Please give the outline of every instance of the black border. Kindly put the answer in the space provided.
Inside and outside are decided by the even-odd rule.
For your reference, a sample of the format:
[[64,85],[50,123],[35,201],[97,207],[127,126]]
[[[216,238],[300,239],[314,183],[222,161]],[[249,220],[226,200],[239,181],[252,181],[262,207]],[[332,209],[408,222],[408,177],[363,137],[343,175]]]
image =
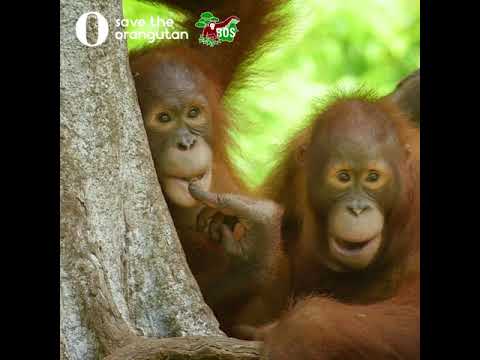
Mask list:
[[2,307],[6,316],[3,328],[9,339],[3,343],[15,352],[14,358],[42,358],[59,359],[60,288],[59,283],[60,256],[59,243],[59,204],[60,152],[59,123],[60,88],[59,84],[60,52],[60,33],[59,28],[60,2],[44,1],[23,4],[16,8],[2,11],[2,19],[12,23],[3,25],[3,58],[10,62],[3,67],[3,75],[9,79],[9,85],[4,84],[4,90],[8,97],[4,97],[3,108],[13,111],[4,112],[3,121],[8,128],[3,131],[3,154],[6,161],[2,177],[8,182],[2,187],[7,200],[3,207],[5,220],[3,242],[3,298],[9,304]]
[[[421,10],[421,229],[421,359],[459,359],[476,357],[477,331],[473,318],[477,304],[468,304],[472,300],[476,302],[476,285],[479,280],[467,281],[467,274],[479,263],[478,254],[473,246],[476,241],[475,226],[480,219],[469,219],[469,208],[457,200],[472,202],[478,181],[467,176],[477,165],[475,159],[467,159],[468,154],[477,154],[478,139],[468,139],[469,135],[478,138],[478,130],[469,128],[478,118],[474,107],[479,100],[468,100],[469,93],[478,98],[477,93],[459,81],[474,81],[473,76],[479,64],[469,64],[470,59],[476,60],[478,39],[468,39],[469,34],[477,38],[479,21],[477,10],[462,3],[420,0]],[[464,322],[472,322],[475,329],[471,332]],[[469,311],[471,315],[464,315],[461,311]]]

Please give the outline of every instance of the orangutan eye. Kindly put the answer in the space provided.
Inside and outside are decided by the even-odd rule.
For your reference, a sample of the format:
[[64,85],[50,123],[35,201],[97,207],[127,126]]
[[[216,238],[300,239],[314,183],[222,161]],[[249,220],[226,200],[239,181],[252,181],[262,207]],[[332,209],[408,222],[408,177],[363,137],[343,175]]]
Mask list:
[[199,115],[200,111],[197,107],[193,107],[193,109],[192,107],[188,113],[188,117],[193,118],[197,117]]
[[376,172],[372,171],[373,172],[369,172],[369,174],[367,176],[366,181],[371,182],[375,182],[379,180],[380,176],[380,174]]
[[345,171],[340,171],[342,172],[337,173],[337,179],[341,182],[346,183],[350,181],[351,179],[350,175]]
[[171,118],[169,114],[164,112],[163,112],[158,115],[158,120],[162,123],[167,123],[171,121]]

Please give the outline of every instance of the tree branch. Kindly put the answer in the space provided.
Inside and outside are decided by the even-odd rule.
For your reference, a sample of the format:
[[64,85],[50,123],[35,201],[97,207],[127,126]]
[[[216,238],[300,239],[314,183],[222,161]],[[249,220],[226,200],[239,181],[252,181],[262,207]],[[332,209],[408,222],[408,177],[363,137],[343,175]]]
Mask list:
[[173,338],[156,339],[140,338],[136,341],[118,350],[111,355],[105,358],[105,360],[187,360],[245,360],[262,359],[261,352],[262,342],[247,341],[224,337],[177,337]]

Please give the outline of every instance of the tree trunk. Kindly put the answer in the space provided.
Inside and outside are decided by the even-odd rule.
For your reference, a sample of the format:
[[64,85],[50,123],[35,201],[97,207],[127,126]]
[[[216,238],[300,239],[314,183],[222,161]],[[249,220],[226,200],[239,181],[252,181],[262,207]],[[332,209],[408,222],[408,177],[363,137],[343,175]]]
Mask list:
[[[170,348],[175,355],[184,344],[186,352],[196,358],[195,344],[205,344],[203,348],[208,349],[209,339],[145,339],[144,337],[203,336],[223,336],[210,309],[204,302],[198,287],[188,267],[157,180],[128,64],[126,43],[113,37],[115,19],[122,19],[121,0],[61,0],[61,183],[60,187],[61,216],[60,233],[61,267],[60,271],[61,293],[60,349],[62,359],[97,359],[118,351],[129,356],[111,358],[146,359],[150,357],[136,357],[129,351],[148,348],[152,358],[166,358]],[[108,40],[98,47],[86,47],[75,36],[75,24],[80,15],[90,11],[99,11],[107,20],[110,28]],[[225,338],[217,343],[225,345],[225,353],[232,349],[243,349],[252,357],[259,345]],[[96,31],[96,21],[88,27],[89,31]]]

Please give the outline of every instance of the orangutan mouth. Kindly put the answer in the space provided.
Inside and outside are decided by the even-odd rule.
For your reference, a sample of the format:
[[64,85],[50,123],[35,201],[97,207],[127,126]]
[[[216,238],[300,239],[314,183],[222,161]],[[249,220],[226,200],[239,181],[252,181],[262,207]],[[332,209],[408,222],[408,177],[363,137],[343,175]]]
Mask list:
[[336,243],[342,247],[343,248],[350,251],[360,250],[366,246],[373,238],[368,239],[360,242],[353,242],[344,240],[339,238],[335,238]]
[[352,255],[360,253],[364,251],[368,251],[370,247],[375,247],[375,243],[381,241],[381,236],[382,235],[378,234],[370,238],[363,240],[354,240],[356,241],[342,239],[337,237],[333,239],[332,238],[336,251],[345,255]]
[[183,177],[181,176],[176,176],[170,175],[172,176],[168,176],[165,178],[169,178],[175,181],[182,182],[184,182],[188,184],[195,182],[202,181],[209,172],[209,170],[207,170],[200,174],[199,175]]
[[202,180],[205,176],[207,173],[208,172],[204,172],[203,174],[193,177],[187,178],[188,177],[180,178],[181,179],[190,183],[191,183]]
[[210,188],[212,179],[212,169],[210,168],[205,171],[187,176],[174,176],[172,175],[161,178],[161,182],[162,188],[168,197],[170,201],[181,207],[193,207],[198,205],[198,202],[191,195],[188,189],[190,183],[195,183],[202,189],[207,192]]

